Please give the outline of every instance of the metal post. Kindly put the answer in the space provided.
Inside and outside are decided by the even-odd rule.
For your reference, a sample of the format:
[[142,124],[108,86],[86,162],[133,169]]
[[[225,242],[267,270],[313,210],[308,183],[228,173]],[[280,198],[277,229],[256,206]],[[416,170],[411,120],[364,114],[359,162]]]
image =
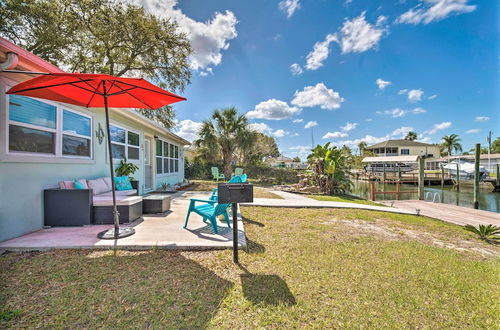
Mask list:
[[480,158],[481,148],[480,144],[476,144],[475,147],[475,154],[474,175],[474,204],[473,202],[474,209],[478,209],[479,203],[478,204],[479,192],[480,173],[479,169],[480,163]]
[[397,194],[396,192],[396,200],[400,200],[400,181],[397,181],[396,190]]
[[418,199],[420,200],[424,200],[424,173],[425,161],[424,157],[419,157],[418,161],[419,163],[419,169],[418,182]]
[[441,189],[444,189],[444,174],[445,176],[444,168],[441,163],[440,167],[441,171]]
[[457,173],[456,178],[457,192],[461,191],[460,190],[460,174],[459,163],[456,164],[456,169]]
[[237,218],[237,203],[232,203],[233,219],[233,259],[234,263],[238,264],[239,263],[238,256],[238,237]]
[[497,187],[500,186],[500,164],[497,164],[496,167],[496,185]]
[[375,201],[375,183],[374,181],[370,181],[370,199],[373,201]]

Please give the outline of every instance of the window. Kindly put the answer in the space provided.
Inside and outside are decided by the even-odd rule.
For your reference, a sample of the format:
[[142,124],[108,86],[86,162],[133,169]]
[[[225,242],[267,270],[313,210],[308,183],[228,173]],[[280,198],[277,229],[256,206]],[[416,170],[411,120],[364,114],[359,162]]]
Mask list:
[[162,174],[175,173],[179,172],[179,155],[178,146],[171,144],[157,138],[156,143],[156,174]]
[[9,108],[8,149],[10,153],[32,154],[45,156],[64,157],[91,158],[92,154],[92,117],[80,113],[72,110],[71,111],[52,104],[47,103],[28,97],[16,95],[9,95]]
[[82,115],[68,110],[63,110],[63,126],[62,149],[63,155],[67,155],[83,157],[91,157],[91,117]]
[[401,155],[409,155],[409,149],[401,149]]
[[118,126],[114,125],[110,125],[110,129],[112,145],[112,151],[113,159],[119,159],[119,160],[127,158],[129,160],[134,161],[139,161],[140,157],[140,146],[139,142],[140,138],[138,133],[134,132]]

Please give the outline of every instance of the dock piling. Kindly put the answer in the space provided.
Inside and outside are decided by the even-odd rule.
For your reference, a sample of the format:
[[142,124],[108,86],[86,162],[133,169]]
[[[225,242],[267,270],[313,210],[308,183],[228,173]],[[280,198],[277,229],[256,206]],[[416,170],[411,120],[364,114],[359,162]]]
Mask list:
[[418,179],[418,199],[420,200],[424,200],[424,174],[425,162],[425,158],[423,157],[419,157],[418,160],[419,165],[418,168],[419,172]]
[[474,194],[473,196],[474,200],[474,204],[473,202],[474,209],[478,209],[479,186],[480,176],[479,166],[480,164],[480,156],[481,148],[480,144],[476,144],[475,147],[475,153],[474,174]]

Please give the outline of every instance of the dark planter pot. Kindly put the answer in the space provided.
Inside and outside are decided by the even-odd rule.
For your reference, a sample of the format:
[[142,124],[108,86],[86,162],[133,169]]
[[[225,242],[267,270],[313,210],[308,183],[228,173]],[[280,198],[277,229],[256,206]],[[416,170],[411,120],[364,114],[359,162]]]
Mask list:
[[131,184],[133,188],[134,189],[138,190],[139,188],[138,189],[139,185],[139,181],[137,180],[130,180]]

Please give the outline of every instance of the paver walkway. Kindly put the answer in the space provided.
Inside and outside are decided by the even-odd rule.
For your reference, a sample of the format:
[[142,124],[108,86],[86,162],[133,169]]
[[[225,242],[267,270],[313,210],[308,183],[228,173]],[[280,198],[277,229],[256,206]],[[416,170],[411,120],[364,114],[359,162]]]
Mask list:
[[[132,236],[117,240],[101,240],[96,237],[97,233],[113,227],[109,225],[94,225],[79,227],[55,227],[41,230],[9,240],[0,242],[0,250],[40,250],[70,248],[90,249],[115,247],[125,249],[149,249],[153,248],[168,249],[219,249],[232,248],[232,229],[227,227],[225,223],[219,222],[219,233],[215,234],[210,226],[204,223],[199,215],[192,212],[187,229],[183,228],[190,198],[200,198],[204,199],[208,198],[208,193],[187,191],[175,194],[171,204],[171,210],[164,214],[145,215],[140,219],[128,225],[135,227],[136,233]],[[239,214],[238,221],[238,238],[240,247],[246,247],[246,241],[243,224]]]
[[416,215],[416,211],[412,209],[393,208],[384,206],[377,206],[353,203],[343,202],[321,201],[316,200],[297,194],[280,191],[274,191],[273,189],[272,193],[278,195],[284,199],[254,198],[254,203],[244,203],[240,205],[249,206],[279,207],[294,208],[344,208],[368,210],[389,212],[394,213]]
[[433,203],[428,201],[412,200],[404,200],[400,201],[384,201],[384,204],[391,205],[396,208],[409,209],[419,209],[421,215],[427,216],[463,226],[469,224],[476,226],[480,224],[492,224],[500,226],[500,213],[474,209],[455,205],[440,203]]

